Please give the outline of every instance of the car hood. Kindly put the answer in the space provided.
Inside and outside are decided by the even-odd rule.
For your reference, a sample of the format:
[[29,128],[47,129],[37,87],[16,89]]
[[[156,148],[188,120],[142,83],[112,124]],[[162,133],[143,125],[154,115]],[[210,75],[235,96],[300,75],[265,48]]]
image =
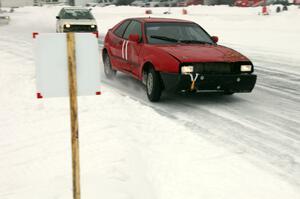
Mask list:
[[93,19],[94,20],[86,19],[77,19],[79,20],[73,19],[61,19],[60,22],[61,23],[67,24],[65,23],[76,25],[97,25],[96,21]]
[[232,49],[223,46],[217,45],[197,45],[193,44],[195,45],[183,45],[169,46],[171,45],[165,46],[158,46],[158,48],[166,52],[177,59],[181,62],[231,62],[244,61],[248,61],[250,60],[243,55]]

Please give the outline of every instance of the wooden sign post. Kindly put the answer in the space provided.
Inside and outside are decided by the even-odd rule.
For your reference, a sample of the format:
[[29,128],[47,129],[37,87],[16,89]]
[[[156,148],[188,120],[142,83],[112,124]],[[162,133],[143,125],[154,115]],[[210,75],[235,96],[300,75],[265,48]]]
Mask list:
[[69,86],[70,104],[71,132],[72,154],[72,162],[73,184],[73,198],[76,199],[80,199],[80,173],[79,152],[78,119],[77,93],[77,88],[76,67],[75,44],[75,38],[74,33],[67,33],[67,41],[68,63],[68,72]]
[[99,64],[100,56],[97,35],[93,34],[73,33],[44,33],[40,34],[35,32],[33,35],[35,48],[36,74],[37,91],[35,96],[39,99],[54,97],[70,97],[70,103],[71,136],[72,158],[72,169],[73,191],[73,199],[81,199],[80,186],[80,172],[79,149],[78,111],[78,107],[77,96],[96,95],[101,95],[100,86],[100,68]]

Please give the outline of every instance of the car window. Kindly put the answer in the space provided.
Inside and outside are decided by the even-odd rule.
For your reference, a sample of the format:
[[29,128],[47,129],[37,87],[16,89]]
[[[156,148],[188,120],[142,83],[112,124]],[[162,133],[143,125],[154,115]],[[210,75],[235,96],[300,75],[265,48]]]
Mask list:
[[176,23],[168,22],[165,23],[147,23],[145,26],[146,36],[149,44],[169,44],[175,43],[173,44],[180,43],[213,43],[210,37],[201,27],[196,24],[192,23],[182,23],[174,22]]
[[185,35],[189,35],[190,38],[189,39],[193,40],[197,40],[199,39],[203,41],[203,40],[206,41],[211,39],[199,28],[195,28],[194,26],[187,26],[187,27],[183,29],[183,31]]
[[116,34],[117,36],[122,38],[125,30],[126,30],[127,27],[130,22],[128,19],[127,21],[126,21],[119,26],[114,32],[115,36]]
[[123,37],[124,39],[128,39],[129,35],[132,34],[138,34],[140,38],[142,38],[142,34],[141,23],[137,21],[135,21],[133,20],[129,25],[126,30]]
[[66,11],[65,9],[61,16],[62,19],[94,19],[94,17],[92,15],[89,10],[83,9],[67,9]]

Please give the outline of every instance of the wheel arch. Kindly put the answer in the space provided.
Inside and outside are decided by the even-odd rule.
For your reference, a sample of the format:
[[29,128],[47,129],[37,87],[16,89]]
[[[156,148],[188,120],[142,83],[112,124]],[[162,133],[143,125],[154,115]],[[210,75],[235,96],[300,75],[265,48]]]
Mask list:
[[146,84],[147,80],[147,75],[149,71],[150,68],[154,68],[152,69],[157,72],[159,76],[160,82],[161,80],[162,89],[166,88],[164,87],[164,83],[161,77],[160,72],[156,70],[155,66],[152,62],[148,61],[146,61],[143,65],[142,69],[141,74],[142,83],[145,84]]
[[143,84],[146,84],[147,78],[147,74],[150,68],[153,68],[155,70],[154,64],[152,62],[148,61],[146,61],[143,65],[140,72],[141,76],[140,75]]
[[147,71],[152,67],[155,71],[155,67],[153,63],[149,61],[147,61],[143,64],[142,71],[142,72]]
[[104,62],[104,56],[109,54],[107,49],[105,48],[103,48],[102,53],[102,59]]

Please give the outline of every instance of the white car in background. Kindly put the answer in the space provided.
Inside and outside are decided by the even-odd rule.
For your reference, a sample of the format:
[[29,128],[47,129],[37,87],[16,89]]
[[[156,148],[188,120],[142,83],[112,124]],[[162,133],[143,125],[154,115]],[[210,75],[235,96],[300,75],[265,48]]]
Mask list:
[[2,24],[6,24],[4,25],[9,24],[10,20],[10,18],[11,17],[7,16],[0,15],[0,26]]
[[97,24],[96,21],[91,12],[91,9],[83,8],[70,7],[66,7],[61,9],[58,15],[59,16],[56,16],[57,20],[56,27],[56,32],[98,32]]

